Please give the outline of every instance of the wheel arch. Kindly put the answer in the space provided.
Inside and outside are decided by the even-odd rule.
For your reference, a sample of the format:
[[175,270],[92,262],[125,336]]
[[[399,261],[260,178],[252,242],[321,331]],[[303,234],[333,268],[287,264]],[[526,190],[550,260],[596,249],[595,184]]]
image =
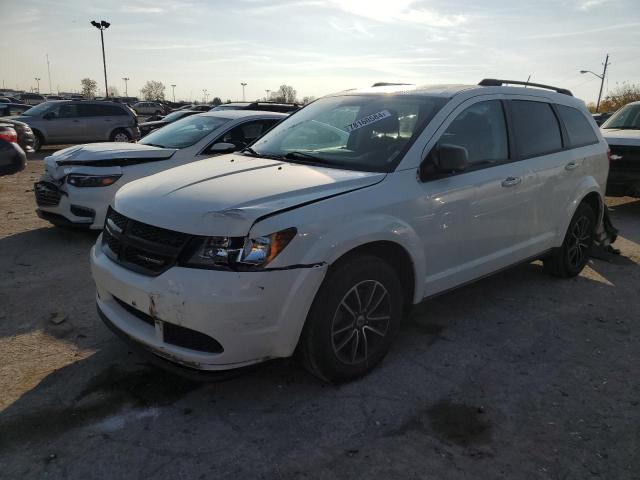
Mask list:
[[405,247],[396,242],[387,240],[377,240],[359,245],[344,253],[330,264],[329,270],[335,269],[342,263],[355,256],[369,254],[375,256],[388,263],[396,272],[399,278],[404,296],[404,313],[408,313],[414,302],[417,287],[416,282],[416,271],[413,259]]

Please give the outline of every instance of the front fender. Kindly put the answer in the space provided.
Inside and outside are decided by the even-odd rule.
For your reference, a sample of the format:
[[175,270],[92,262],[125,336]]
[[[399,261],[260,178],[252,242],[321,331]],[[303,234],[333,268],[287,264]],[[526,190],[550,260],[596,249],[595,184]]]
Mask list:
[[296,238],[270,266],[274,268],[285,268],[292,265],[300,265],[307,266],[321,264],[333,264],[344,255],[357,248],[370,243],[383,241],[395,243],[406,251],[412,262],[415,282],[414,289],[414,304],[423,299],[424,285],[420,280],[425,278],[425,265],[424,250],[419,237],[410,225],[393,216],[386,214],[364,214],[360,213],[335,219],[331,223],[327,222],[315,223],[305,227],[299,232]]

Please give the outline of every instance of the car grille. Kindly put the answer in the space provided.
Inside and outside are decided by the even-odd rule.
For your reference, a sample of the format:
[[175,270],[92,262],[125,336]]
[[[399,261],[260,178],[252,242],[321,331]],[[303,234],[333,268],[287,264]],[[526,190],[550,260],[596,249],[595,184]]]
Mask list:
[[210,353],[219,353],[223,352],[223,347],[217,340],[203,333],[184,327],[159,320],[141,311],[116,297],[113,297],[120,306],[129,313],[150,326],[154,326],[156,321],[162,322],[162,340],[166,343],[188,349]]
[[62,194],[58,187],[55,184],[48,182],[41,181],[34,184],[34,191],[37,205],[42,206],[55,206],[59,204]]
[[622,157],[619,159],[613,160],[610,165],[610,170],[615,171],[619,171],[640,172],[640,147],[636,146],[623,146],[611,145],[610,147],[611,155]]
[[131,270],[150,276],[157,276],[165,271],[175,264],[181,252],[191,238],[190,235],[153,226],[128,218],[109,207],[102,239],[103,250],[107,256],[117,263]]

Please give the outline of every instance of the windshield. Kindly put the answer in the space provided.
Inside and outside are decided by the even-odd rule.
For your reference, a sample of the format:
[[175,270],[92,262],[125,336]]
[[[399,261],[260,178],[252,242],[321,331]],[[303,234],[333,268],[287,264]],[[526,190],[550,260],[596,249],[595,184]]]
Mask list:
[[619,110],[600,127],[606,129],[640,129],[640,104],[629,104]]
[[44,102],[25,111],[20,115],[29,116],[38,116],[45,113],[47,111],[55,105],[54,103]]
[[196,143],[212,132],[230,121],[229,119],[216,117],[207,115],[194,115],[176,121],[154,131],[138,142],[141,144],[180,149],[188,147]]
[[177,111],[169,114],[162,118],[163,121],[172,122],[181,118],[187,113],[184,111]]
[[252,146],[253,152],[258,155],[282,157],[303,163],[315,163],[349,169],[367,171],[392,171],[400,161],[405,150],[447,100],[443,98],[404,95],[352,95],[327,97],[314,102],[276,126]]

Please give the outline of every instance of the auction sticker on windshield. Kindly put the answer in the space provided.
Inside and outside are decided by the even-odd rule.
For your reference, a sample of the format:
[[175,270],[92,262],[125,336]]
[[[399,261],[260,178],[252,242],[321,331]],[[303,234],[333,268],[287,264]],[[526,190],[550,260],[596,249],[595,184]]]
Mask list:
[[348,133],[368,125],[379,121],[383,119],[392,116],[388,110],[384,110],[379,112],[369,115],[354,122],[346,126],[345,129]]

